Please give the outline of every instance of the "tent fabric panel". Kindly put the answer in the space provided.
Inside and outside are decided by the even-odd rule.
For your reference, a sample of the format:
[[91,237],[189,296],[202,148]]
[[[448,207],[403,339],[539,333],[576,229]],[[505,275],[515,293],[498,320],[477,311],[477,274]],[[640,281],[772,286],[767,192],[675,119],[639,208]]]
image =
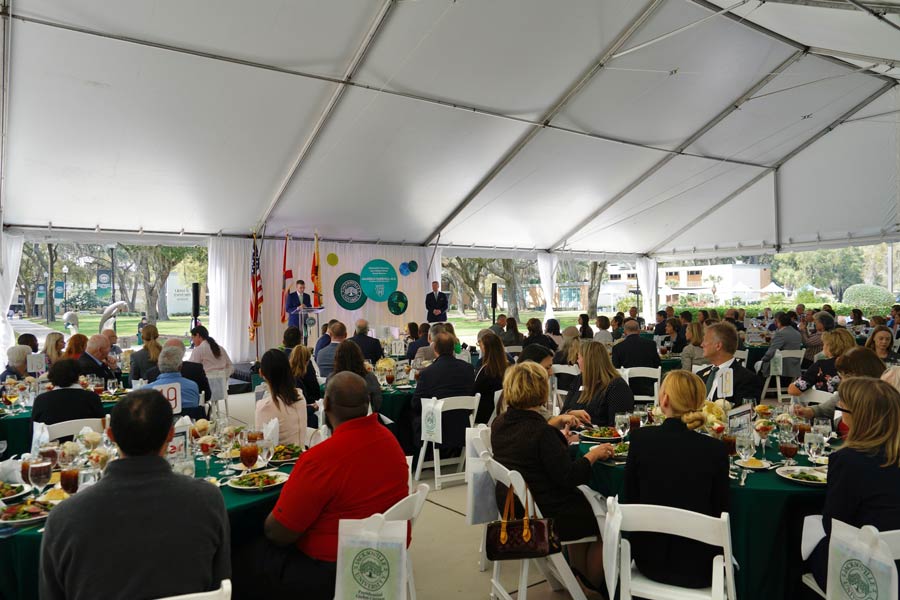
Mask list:
[[863,120],[842,125],[787,163],[781,170],[782,212],[782,228],[783,242],[790,244],[824,239],[858,237],[897,232],[900,219],[900,126]]
[[693,152],[706,153],[769,165],[774,163],[825,128],[837,118],[883,85],[879,79],[859,73],[821,58],[808,55],[787,68],[740,108],[707,133],[688,149]]
[[325,238],[378,241],[422,241],[474,187],[495,162],[524,132],[528,125],[366,90],[350,89],[346,93],[330,122],[291,182],[271,218],[279,229],[310,238],[316,230]]
[[662,152],[595,139],[552,130],[542,130],[443,232],[442,242],[461,245],[467,244],[547,248],[558,239],[560,229],[570,228],[592,210],[604,203],[632,180],[666,155]]
[[4,218],[7,223],[46,225],[49,221],[62,226],[111,229],[144,229],[161,231],[248,232],[262,210],[256,203],[272,195],[292,150],[299,145],[333,85],[270,72],[14,21],[13,32],[7,195]]
[[79,0],[75,2],[59,2],[55,0],[17,0],[13,8],[15,14],[86,28],[109,34],[122,36],[313,73],[341,77],[367,28],[377,13],[381,4],[380,0],[292,0],[288,2],[245,2],[238,0],[155,0],[151,2],[124,2],[116,0]]
[[358,74],[357,80],[380,87],[474,106],[529,119],[537,119],[548,109],[644,7],[645,1],[597,2],[593,0],[567,0],[563,5],[537,0],[498,0],[490,2],[402,2],[397,5]]
[[[611,61],[552,123],[585,132],[603,134],[666,148],[675,148],[782,62],[795,50],[787,45],[757,33],[721,17],[716,17],[681,33]],[[699,21],[713,14],[695,5],[680,0],[666,2],[645,24],[627,47],[633,47],[685,25]]]

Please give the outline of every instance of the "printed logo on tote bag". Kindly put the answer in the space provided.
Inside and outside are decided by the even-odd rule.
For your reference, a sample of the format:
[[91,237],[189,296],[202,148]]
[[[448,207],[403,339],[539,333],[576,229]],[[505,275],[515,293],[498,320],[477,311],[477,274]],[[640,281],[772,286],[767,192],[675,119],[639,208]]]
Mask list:
[[840,575],[840,582],[843,590],[851,600],[878,600],[878,588],[876,579],[872,571],[864,564],[860,561],[855,559],[851,559],[844,562],[841,568]]

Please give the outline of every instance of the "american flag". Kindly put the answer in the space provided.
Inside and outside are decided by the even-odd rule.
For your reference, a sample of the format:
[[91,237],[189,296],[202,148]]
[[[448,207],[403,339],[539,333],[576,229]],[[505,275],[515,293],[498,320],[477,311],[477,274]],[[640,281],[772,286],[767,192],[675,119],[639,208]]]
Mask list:
[[250,312],[251,324],[249,330],[250,340],[254,342],[256,335],[256,331],[261,325],[261,306],[263,302],[263,289],[260,270],[260,259],[256,236],[254,233],[253,240],[253,249],[251,263],[251,295]]

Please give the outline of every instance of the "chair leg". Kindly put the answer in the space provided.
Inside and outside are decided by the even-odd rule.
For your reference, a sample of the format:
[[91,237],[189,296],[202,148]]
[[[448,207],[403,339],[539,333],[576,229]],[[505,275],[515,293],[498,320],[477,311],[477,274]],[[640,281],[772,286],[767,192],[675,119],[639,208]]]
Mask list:
[[408,600],[416,600],[416,596],[412,562],[411,555],[407,551],[407,574],[408,596]]
[[436,443],[433,447],[434,460],[435,482],[435,490],[442,490],[441,477],[441,462],[440,451]]
[[566,589],[574,600],[586,600],[586,597],[582,589],[570,567],[563,556],[559,553],[550,556],[546,559],[553,568],[555,576],[559,578]]
[[765,403],[766,397],[768,390],[770,384],[771,376],[766,378],[765,382],[759,402],[761,404]]
[[487,527],[486,523],[483,527],[483,531],[482,538],[480,544],[479,572],[487,571],[488,564],[489,562],[486,555],[486,545]]
[[457,473],[461,473],[464,471],[466,458],[466,453],[464,448],[461,454],[457,471]]
[[552,591],[556,592],[564,589],[564,585],[556,575],[552,566],[547,559],[534,559],[534,564],[538,569],[547,581]]
[[415,475],[415,481],[419,481],[420,479],[423,464],[425,460],[425,456],[427,451],[427,447],[429,442],[423,442],[419,455]]
[[521,560],[519,581],[517,589],[517,600],[527,600],[529,566],[530,560]]

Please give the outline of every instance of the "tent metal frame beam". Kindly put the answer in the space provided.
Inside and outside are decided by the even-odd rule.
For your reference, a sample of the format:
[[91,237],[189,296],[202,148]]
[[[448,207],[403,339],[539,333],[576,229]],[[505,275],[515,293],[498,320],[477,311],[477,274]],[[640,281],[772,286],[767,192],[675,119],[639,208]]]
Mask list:
[[890,58],[861,54],[819,47],[810,47],[809,52],[818,56],[828,57],[833,55],[842,58],[872,63],[876,63],[894,68],[900,67],[900,58]]
[[753,96],[781,73],[806,55],[805,51],[799,49],[752,86],[713,118],[696,131],[677,147],[673,153],[668,155],[655,164],[628,185],[622,190],[571,229],[555,243],[550,248],[559,249],[567,243],[569,238],[582,230],[629,194],[642,183],[661,169],[678,155],[700,139],[704,135],[738,109]]
[[882,9],[875,9],[868,5],[856,0],[845,0],[850,4],[857,9],[870,15],[879,21],[889,26],[898,31],[900,31],[900,25],[888,19],[884,15],[885,11]]
[[[10,56],[11,44],[11,24],[10,13],[12,0],[0,0],[0,18],[2,18],[2,41],[0,63],[0,225],[2,225],[6,201],[6,186],[8,159],[8,128],[10,72],[11,66]],[[0,274],[5,268],[5,259],[0,248]]]
[[780,249],[782,242],[782,203],[781,184],[782,172],[780,167],[773,170],[773,197],[774,219],[775,243],[776,249]]
[[[854,7],[850,6],[843,0],[767,0],[767,2],[782,4],[805,6],[817,8],[822,8],[846,10],[856,10]],[[900,14],[900,5],[866,1],[863,4],[867,7],[884,14]]]
[[[281,182],[277,191],[263,213],[258,222],[256,230],[260,231],[283,197],[288,187],[313,147],[320,137],[326,125],[334,113],[347,88],[346,83],[337,86],[315,124],[312,130],[302,145]],[[385,0],[347,67],[342,80],[347,83],[352,80],[369,51],[372,47],[378,34],[383,28],[396,0]]]
[[653,14],[666,0],[651,0],[641,12],[616,37],[599,58],[592,63],[580,76],[544,114],[540,120],[540,124],[531,128],[508,150],[466,196],[428,236],[421,244],[427,246],[440,235],[443,231],[477,196],[537,135],[568,103],[576,95],[580,92],[632,36]]
[[786,163],[850,118],[850,117],[876,100],[888,91],[900,83],[895,81],[886,84],[871,94],[844,113],[822,130],[783,157],[771,168],[755,177],[750,183],[743,186],[712,207],[699,217],[693,220],[647,252],[646,254],[657,254],[659,250],[672,241],[688,231],[710,215],[723,207],[754,183],[770,172],[775,171],[775,199],[776,249],[781,248],[781,224],[780,213],[779,171]]

